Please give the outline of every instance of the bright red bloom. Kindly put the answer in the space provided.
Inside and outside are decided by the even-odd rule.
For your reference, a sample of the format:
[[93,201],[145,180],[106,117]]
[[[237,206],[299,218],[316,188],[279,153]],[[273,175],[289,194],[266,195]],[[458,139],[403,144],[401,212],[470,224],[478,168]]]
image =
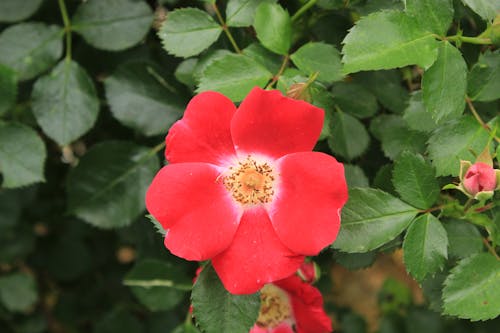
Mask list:
[[166,139],[166,158],[170,163],[158,172],[146,194],[146,205],[149,211],[168,231],[165,238],[165,245],[174,254],[189,260],[212,260],[213,265],[227,290],[235,294],[253,293],[269,282],[285,278],[296,271],[306,255],[316,255],[320,250],[334,241],[340,226],[340,210],[348,198],[343,166],[329,155],[311,151],[320,135],[324,114],[322,110],[305,102],[286,98],[277,91],[266,91],[255,87],[237,109],[229,99],[219,93],[205,92],[194,97],[188,105],[183,118],[172,126]]
[[309,284],[302,281],[297,275],[293,275],[285,279],[264,286],[261,291],[261,308],[259,316],[255,325],[250,331],[250,333],[326,333],[332,331],[332,327],[331,320],[324,311],[323,306],[323,299],[321,293],[315,288]]
[[476,162],[471,166],[468,169],[464,177],[463,182],[464,189],[473,196],[480,192],[487,191],[494,191],[497,185],[497,179],[495,169],[491,166],[485,163],[480,162]]

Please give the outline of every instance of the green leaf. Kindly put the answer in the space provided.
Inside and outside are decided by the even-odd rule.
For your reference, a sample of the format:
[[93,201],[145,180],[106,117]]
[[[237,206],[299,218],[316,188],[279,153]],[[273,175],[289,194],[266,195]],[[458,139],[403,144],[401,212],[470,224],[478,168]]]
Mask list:
[[194,75],[195,69],[199,59],[194,58],[190,58],[181,62],[177,67],[174,73],[176,79],[191,89],[194,89],[196,82]]
[[461,258],[465,258],[482,251],[483,249],[483,244],[481,235],[478,229],[473,224],[457,219],[452,219],[447,221],[444,225],[448,235],[449,247],[448,252],[450,256]]
[[8,66],[17,72],[19,80],[26,80],[31,79],[48,69],[55,64],[62,53],[62,30],[59,26],[40,23],[22,23],[7,27],[0,35],[0,50],[5,50],[0,53],[0,62]]
[[0,277],[0,302],[9,310],[15,312],[21,312],[29,310],[38,300],[38,296],[35,283],[35,279],[30,275],[25,273],[13,273],[8,275]]
[[404,112],[403,117],[407,124],[409,128],[418,131],[430,133],[438,126],[430,113],[428,113],[423,102],[422,95],[422,91],[420,90],[413,93],[410,98],[408,105]]
[[439,49],[438,56],[435,63],[423,74],[422,82],[423,100],[428,112],[430,112],[437,123],[451,119],[458,118],[464,111],[467,83],[466,79],[467,73],[467,66],[460,52],[448,42],[442,42]]
[[346,268],[350,270],[356,270],[369,267],[375,262],[376,258],[376,252],[372,251],[371,252],[359,253],[353,253],[337,252],[334,254],[334,258],[335,262]]
[[68,210],[83,220],[95,226],[102,228],[110,228],[127,226],[145,210],[144,195],[159,166],[159,162],[154,150],[139,146],[129,142],[109,141],[94,145],[81,159],[79,163],[69,174],[67,182]]
[[[168,129],[175,121],[181,117],[186,102],[180,93],[173,87],[167,83],[164,73],[157,66],[143,62],[135,62],[121,65],[112,75],[105,80],[106,98],[110,106],[113,116],[121,122],[122,124],[137,130],[141,133],[148,136],[162,134],[166,133]],[[140,110],[139,114],[136,110]]]
[[4,114],[10,109],[12,108],[16,101],[17,95],[17,76],[15,72],[8,67],[0,64],[0,117]]
[[95,333],[143,333],[144,331],[143,327],[140,321],[130,312],[118,307],[107,313],[101,320],[99,320],[95,325]]
[[232,54],[231,52],[225,49],[216,49],[214,50],[208,50],[205,54],[201,55],[194,69],[193,76],[196,82],[199,82],[206,68],[215,61],[222,58],[227,55]]
[[243,50],[243,54],[253,59],[268,69],[272,73],[277,73],[281,66],[282,61],[281,56],[270,51],[264,47],[259,43],[256,42],[251,44]]
[[362,85],[366,89],[376,96],[380,103],[389,110],[396,113],[402,113],[407,105],[409,96],[408,92],[409,91],[402,86],[402,77],[399,70],[387,70],[383,71],[371,71],[358,73],[354,77],[354,81]]
[[143,304],[152,311],[169,310],[175,307],[184,299],[185,291],[191,290],[191,281],[178,267],[171,263],[154,259],[143,259],[137,263],[134,267],[125,277],[123,283],[131,288],[132,292],[139,300]]
[[332,45],[318,42],[312,42],[304,45],[291,55],[290,57],[294,64],[303,72],[308,75],[311,75],[317,72],[319,73],[318,80],[331,83],[332,82],[342,80],[343,76],[342,71],[342,67],[340,59],[340,55],[336,48]]
[[333,100],[336,106],[341,109],[341,110],[361,119],[371,117],[377,112],[378,108],[376,97],[362,86],[352,82],[337,82],[332,89]]
[[79,5],[72,19],[72,26],[73,30],[81,34],[88,43],[96,48],[111,51],[120,51],[132,47],[141,41],[146,35],[150,28],[153,18],[152,12],[149,6],[143,0],[110,0],[106,1],[90,0]]
[[478,61],[472,68],[469,74],[468,81],[468,93],[470,98],[475,101],[493,101],[500,98],[500,49],[493,52],[487,50],[484,54],[480,54]]
[[368,147],[370,140],[368,133],[366,130],[364,125],[357,119],[343,112],[335,112],[331,118],[330,127],[331,136],[328,141],[328,143],[333,152],[344,157],[349,160],[351,160],[363,154]]
[[207,13],[201,10],[194,8],[183,8],[172,11],[168,14],[167,19],[159,30],[158,34],[163,44],[164,49],[171,54],[181,57],[189,57],[200,53],[214,43],[218,38],[223,28]]
[[463,3],[471,8],[475,12],[485,20],[489,20],[490,21],[494,19],[497,14],[500,10],[500,0],[462,0]]
[[260,3],[264,2],[271,3],[275,3],[277,0],[229,0],[226,7],[226,24],[231,27],[245,27],[253,25],[256,10]]
[[224,288],[212,266],[210,265],[204,267],[202,271],[197,279],[192,292],[191,299],[194,311],[194,315],[198,324],[205,333],[248,333],[250,329],[254,324],[258,316],[260,308],[260,297],[258,293],[247,295],[235,295],[231,294]]
[[432,35],[422,30],[416,21],[401,12],[395,11],[383,11],[361,18],[350,31],[343,41],[344,46],[343,51],[344,73],[350,73],[367,70],[389,69],[416,64],[424,68],[429,67],[434,61],[437,55],[437,43]]
[[441,127],[437,128],[433,133],[428,142],[428,148],[429,156],[436,169],[437,176],[445,176],[447,175],[458,176],[460,167],[460,160],[474,161],[475,157],[471,150],[477,155],[484,149],[488,140],[488,132],[478,124],[472,116],[464,116],[459,119],[450,122]]
[[34,86],[32,94],[33,104],[33,112],[37,121],[47,135],[54,140],[61,146],[68,144],[75,140],[88,131],[95,124],[99,110],[99,103],[93,82],[84,69],[75,62],[63,60],[48,74],[38,79]]
[[18,123],[7,123],[0,121],[0,171],[3,176],[3,182],[2,186],[6,188],[11,188],[29,185],[37,182],[41,182],[45,181],[44,174],[44,165],[46,157],[46,149],[43,142],[35,131],[29,127]]
[[406,267],[408,271],[416,280],[421,282],[426,276],[431,275],[442,268],[447,258],[447,251],[448,241],[446,231],[439,220],[431,214],[427,213],[415,219],[408,229],[403,243],[404,261]]
[[396,160],[393,175],[393,182],[395,189],[400,195],[403,200],[417,208],[424,209],[429,209],[437,201],[440,192],[440,188],[435,176],[435,169],[423,159],[421,155],[414,154],[408,151],[403,151]]
[[443,290],[444,312],[445,314],[457,316],[461,318],[473,320],[485,320],[492,319],[500,315],[500,281],[500,261],[488,253],[482,253],[462,260],[458,264],[451,272],[445,281]]
[[427,31],[441,35],[445,35],[452,22],[454,11],[452,0],[406,0],[406,13],[410,16],[414,17],[420,26],[426,29]]
[[370,126],[371,131],[382,143],[382,149],[386,157],[387,157],[393,160],[398,157],[400,153],[406,150],[416,153],[423,153],[425,150],[425,144],[428,138],[426,133],[411,130],[400,116],[388,115],[382,115],[373,119]]
[[402,232],[410,223],[418,212],[417,209],[405,203],[389,194],[379,190],[368,188],[354,188],[349,191],[349,200],[342,210],[342,222],[340,231],[336,240],[333,244],[334,248],[339,249],[344,252],[367,252],[377,248],[392,240]]
[[248,94],[253,87],[258,86],[262,87],[271,79],[272,75],[267,69],[252,59],[244,55],[228,54],[214,61],[206,67],[201,78],[197,91],[198,93],[204,91],[210,90],[220,92],[235,102],[240,101]]
[[363,170],[359,166],[355,165],[344,164],[345,175],[346,181],[348,185],[349,188],[358,187],[369,187],[369,181]]
[[0,3],[0,22],[15,22],[23,20],[28,18],[34,14],[38,9],[43,1],[44,0],[25,0],[21,1],[15,0],[2,0]]
[[264,47],[278,54],[286,55],[291,47],[292,39],[292,28],[291,19],[287,11],[286,11],[278,4],[263,2],[258,6],[255,14],[254,27],[257,34],[257,37]]

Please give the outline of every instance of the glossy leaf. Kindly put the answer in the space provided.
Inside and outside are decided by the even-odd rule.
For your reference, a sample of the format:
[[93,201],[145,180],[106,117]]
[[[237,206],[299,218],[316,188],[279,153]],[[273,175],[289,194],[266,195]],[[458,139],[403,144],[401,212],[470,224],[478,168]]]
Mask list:
[[342,210],[342,222],[340,231],[336,241],[333,243],[333,247],[345,252],[367,252],[377,248],[392,240],[406,228],[417,214],[418,210],[387,193],[379,190],[368,188],[354,188],[349,191],[349,200]]
[[[142,62],[135,62],[122,65],[109,77],[105,81],[106,97],[114,117],[123,124],[137,130],[141,133],[148,136],[155,135],[164,134],[172,124],[174,122],[181,117],[186,102],[183,98],[182,94],[174,87],[167,83],[166,79],[161,70],[156,66]],[[140,114],[136,110],[141,110]]]
[[251,44],[243,50],[243,54],[253,59],[268,69],[272,73],[277,73],[281,66],[282,60],[281,56],[270,51],[264,47],[259,43],[256,42]]
[[184,8],[175,10],[168,14],[167,19],[162,26],[158,33],[161,40],[166,51],[174,55],[181,57],[187,57],[199,54],[215,42],[222,31],[222,27],[207,13],[201,10],[194,8]]
[[418,131],[430,133],[437,127],[437,125],[431,114],[427,112],[427,111],[423,102],[422,93],[421,89],[413,93],[410,98],[407,107],[404,112],[403,117],[407,124],[409,128]]
[[32,276],[25,273],[13,273],[11,274],[0,277],[0,303],[4,305],[9,311],[21,312],[28,311],[37,302],[38,298],[36,287],[35,280]]
[[500,50],[493,52],[487,50],[485,53],[480,55],[477,63],[472,68],[469,74],[468,81],[468,95],[472,100],[481,101],[492,101],[500,98]]
[[77,139],[91,128],[96,121],[99,110],[99,102],[93,82],[84,69],[75,62],[63,60],[47,75],[37,80],[34,86],[32,95],[33,101],[33,111],[38,123],[46,134],[60,145],[66,145]]
[[493,20],[500,10],[500,0],[462,0],[462,2],[483,18],[485,20]]
[[12,108],[16,101],[17,95],[17,76],[15,72],[9,68],[1,64],[0,65],[0,116],[7,112],[8,110]]
[[333,100],[336,106],[342,110],[358,118],[366,118],[374,115],[378,109],[378,105],[376,97],[362,86],[353,82],[354,83],[340,82],[334,85],[332,90]]
[[393,183],[396,190],[404,201],[420,209],[428,209],[435,203],[438,198],[440,190],[439,185],[435,177],[435,171],[433,167],[424,160],[421,156],[405,150],[396,160],[393,175]]
[[350,73],[366,70],[391,69],[415,64],[427,69],[434,61],[437,54],[437,43],[432,35],[424,31],[413,19],[398,11],[383,11],[361,18],[350,31],[343,42],[343,52],[344,73]]
[[145,210],[144,197],[146,190],[159,167],[159,162],[154,152],[146,148],[128,142],[110,141],[99,144],[93,147],[81,158],[79,164],[70,172],[67,182],[68,210],[83,220],[95,226],[102,228],[109,228],[122,227],[129,224]]
[[12,188],[29,185],[37,182],[41,182],[45,181],[44,172],[44,165],[46,157],[46,149],[44,143],[35,131],[29,127],[18,123],[8,123],[0,121],[0,171],[3,176],[3,181],[2,186],[6,188]]
[[441,35],[445,35],[452,22],[454,11],[452,0],[406,0],[406,13],[416,19],[420,27],[424,27],[427,31]]
[[451,272],[444,283],[445,286],[443,290],[444,313],[466,319],[475,320],[485,320],[494,318],[500,315],[500,290],[498,287],[500,284],[500,261],[488,253],[482,253],[462,260],[458,264]]
[[16,25],[10,26],[1,32],[0,37],[0,53],[0,63],[4,64],[13,69],[17,72],[19,80],[26,80],[31,79],[48,69],[55,64],[62,53],[62,29],[55,25],[48,25],[41,23],[22,23]]
[[368,147],[370,140],[369,136],[363,124],[355,118],[343,112],[336,112],[331,119],[330,124],[330,131],[332,136],[329,138],[328,143],[333,152],[350,160],[351,160],[363,154]]
[[438,122],[456,118],[460,116],[464,110],[467,85],[466,77],[467,73],[467,66],[460,52],[448,42],[442,42],[440,46],[438,56],[435,63],[423,74],[422,82],[423,100],[427,110],[432,114],[434,119]]
[[448,235],[449,247],[448,252],[450,256],[461,258],[465,258],[482,251],[483,247],[482,237],[477,227],[470,223],[462,220],[454,219],[450,219],[444,225]]
[[127,49],[139,43],[145,36],[149,30],[153,19],[152,12],[149,6],[142,0],[110,0],[104,1],[94,0],[90,0],[81,4],[77,9],[72,19],[72,27],[91,45],[102,50],[117,51]]
[[369,187],[369,180],[362,169],[358,166],[356,165],[344,164],[345,175],[346,181],[348,185],[349,188],[358,187]]
[[229,0],[226,7],[226,24],[231,27],[245,27],[253,25],[256,10],[260,3],[265,2],[271,3],[275,3],[277,0]]
[[475,120],[472,116],[464,116],[464,117],[448,123],[434,131],[428,142],[428,148],[429,156],[436,169],[436,176],[446,176],[446,175],[459,176],[460,160],[474,161],[475,157],[472,151],[478,154],[484,149],[488,140],[488,134]]
[[15,0],[2,0],[0,3],[0,22],[15,22],[20,21],[26,19],[34,14],[42,4],[43,0],[25,0],[21,1]]
[[427,213],[414,220],[408,229],[403,244],[404,258],[404,262],[408,272],[418,281],[422,281],[427,276],[433,274],[442,268],[447,258],[447,251],[448,241],[446,231],[439,220],[431,214]]
[[224,288],[212,266],[205,266],[195,282],[191,298],[194,311],[194,315],[198,324],[205,333],[248,333],[250,329],[254,324],[258,316],[260,305],[260,298],[258,293],[249,295],[235,295],[231,294]]
[[214,61],[206,67],[201,77],[197,92],[210,90],[219,92],[225,95],[234,101],[241,101],[250,91],[255,86],[263,87],[273,75],[267,69],[247,56],[242,55],[228,54]]
[[152,311],[169,310],[176,306],[184,299],[186,291],[191,289],[191,281],[174,265],[168,262],[154,259],[143,259],[137,263],[131,271],[124,277],[124,284],[130,287],[134,295],[147,307]]
[[333,45],[322,43],[312,42],[304,45],[291,55],[290,57],[294,64],[303,72],[308,75],[311,75],[317,72],[319,73],[318,80],[328,82],[340,81],[343,78],[342,67],[340,60],[340,54]]
[[291,47],[292,39],[292,26],[290,17],[287,11],[285,10],[278,4],[266,2],[262,2],[257,8],[254,21],[254,27],[257,34],[257,37],[264,47],[278,54],[286,55]]

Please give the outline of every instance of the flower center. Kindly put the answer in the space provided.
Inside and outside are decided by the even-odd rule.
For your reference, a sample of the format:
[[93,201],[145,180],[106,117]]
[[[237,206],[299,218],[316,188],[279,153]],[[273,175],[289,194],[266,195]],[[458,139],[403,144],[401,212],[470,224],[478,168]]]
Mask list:
[[273,170],[269,164],[265,162],[260,163],[255,160],[249,155],[245,160],[238,162],[238,164],[229,168],[229,175],[224,178],[223,182],[225,187],[232,195],[235,200],[240,203],[246,205],[252,205],[270,202],[274,194],[273,185],[275,178],[273,174]]
[[256,324],[261,327],[266,328],[273,328],[286,321],[292,324],[292,309],[288,295],[280,288],[272,284],[266,284],[261,290],[260,294],[261,302],[261,306],[259,315]]

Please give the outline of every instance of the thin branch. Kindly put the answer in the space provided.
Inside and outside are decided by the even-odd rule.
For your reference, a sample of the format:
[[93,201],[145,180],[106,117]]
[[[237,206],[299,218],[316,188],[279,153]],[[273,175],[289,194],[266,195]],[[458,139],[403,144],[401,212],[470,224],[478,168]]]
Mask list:
[[317,1],[318,0],[310,0],[300,8],[299,9],[291,18],[292,22],[294,22],[309,9],[314,6]]
[[58,2],[60,10],[64,25],[64,29],[66,37],[66,61],[71,61],[72,55],[71,56],[72,50],[72,36],[71,29],[72,31],[71,23],[68,16],[67,9],[65,4],[65,0],[58,0]]
[[238,46],[229,29],[220,12],[215,2],[212,6],[215,12],[220,24],[222,28],[229,40],[236,52],[240,54],[242,53],[241,49]]

